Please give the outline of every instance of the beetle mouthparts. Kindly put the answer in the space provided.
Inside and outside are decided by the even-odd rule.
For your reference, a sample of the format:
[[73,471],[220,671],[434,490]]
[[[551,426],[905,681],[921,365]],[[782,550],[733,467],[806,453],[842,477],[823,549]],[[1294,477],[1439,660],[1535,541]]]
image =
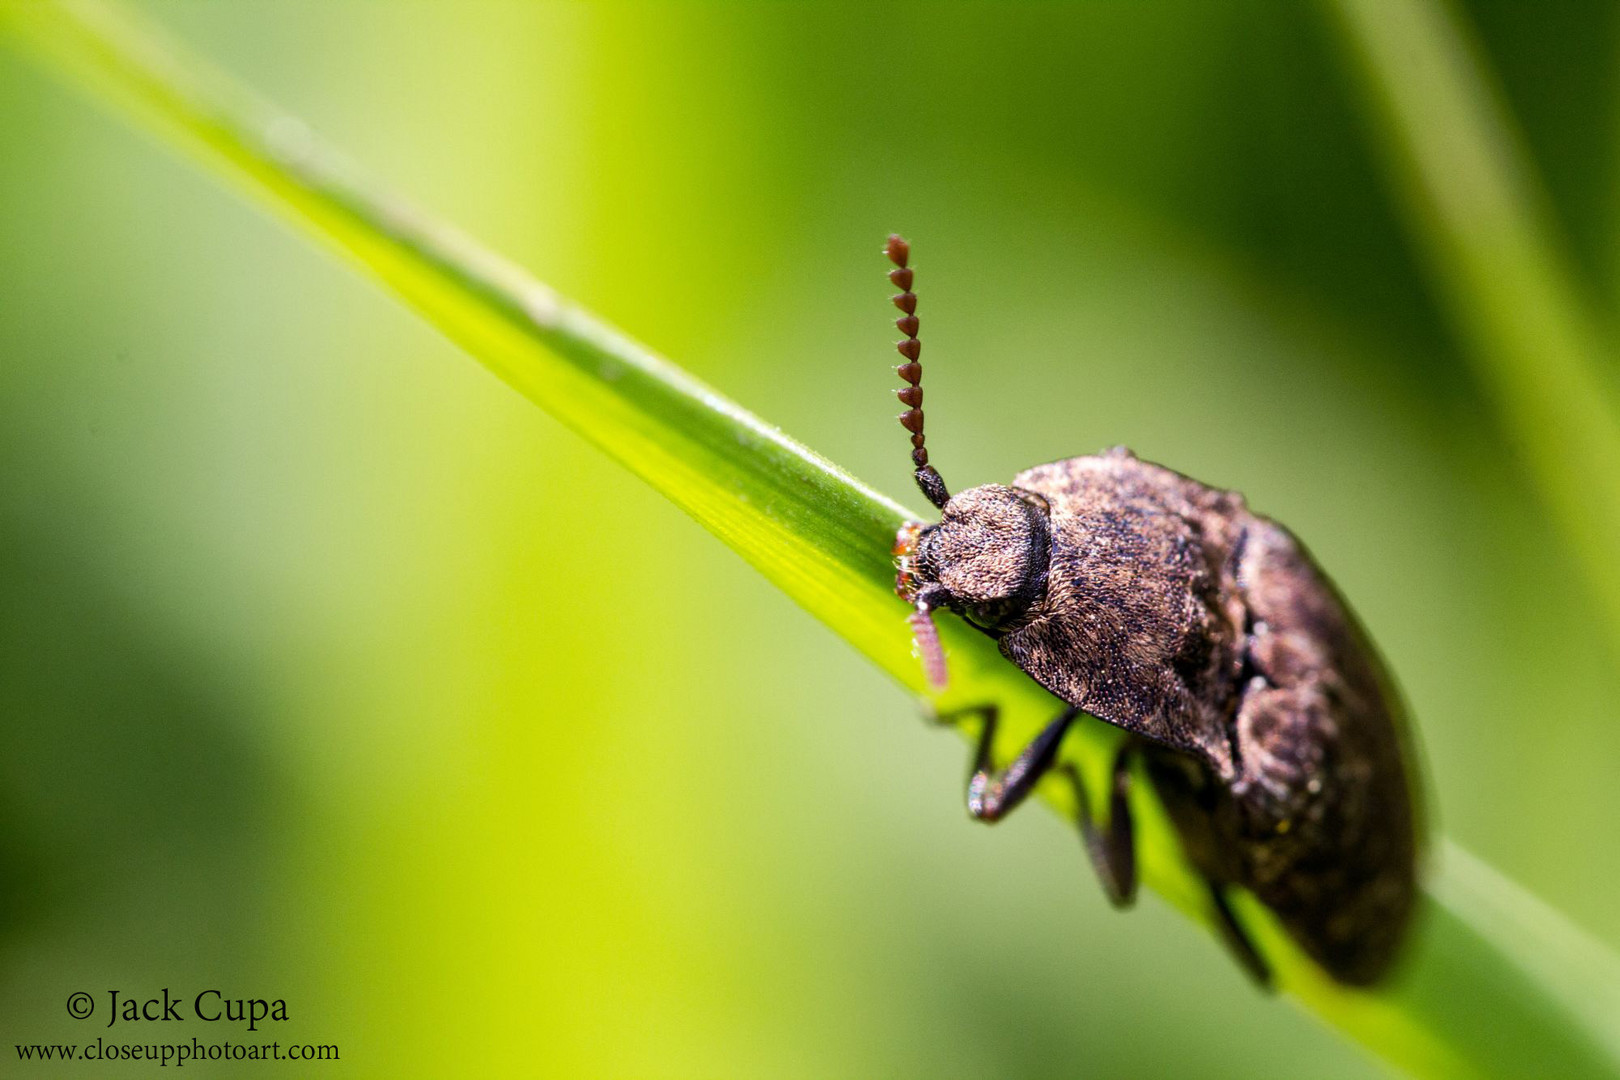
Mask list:
[[897,595],[908,602],[914,602],[919,586],[916,578],[914,562],[919,536],[924,524],[920,522],[906,522],[898,531],[891,553],[895,557],[897,571],[895,589]]
[[907,619],[911,628],[915,650],[922,663],[930,688],[937,692],[945,689],[948,683],[948,668],[937,630],[931,618],[929,603],[919,600],[920,585],[916,576],[915,561],[919,537],[924,525],[920,522],[907,522],[898,531],[892,552],[895,557],[897,570],[895,589],[896,594],[917,608]]

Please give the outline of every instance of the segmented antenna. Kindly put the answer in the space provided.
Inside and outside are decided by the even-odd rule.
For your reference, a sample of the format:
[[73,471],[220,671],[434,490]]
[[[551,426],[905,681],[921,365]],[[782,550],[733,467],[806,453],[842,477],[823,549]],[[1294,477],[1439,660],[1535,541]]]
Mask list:
[[907,618],[912,631],[914,644],[930,687],[936,691],[942,691],[948,686],[948,668],[937,630],[926,606],[921,606]]
[[915,313],[917,298],[912,290],[913,270],[908,266],[910,250],[908,243],[897,234],[890,234],[884,252],[897,268],[888,272],[890,281],[902,291],[891,299],[903,315],[896,320],[896,327],[907,336],[895,346],[906,362],[896,368],[897,373],[908,385],[896,391],[898,398],[909,408],[897,419],[910,432],[916,483],[935,508],[943,508],[949,499],[949,494],[939,474],[929,463],[925,444],[920,355],[921,343],[917,336],[919,322]]

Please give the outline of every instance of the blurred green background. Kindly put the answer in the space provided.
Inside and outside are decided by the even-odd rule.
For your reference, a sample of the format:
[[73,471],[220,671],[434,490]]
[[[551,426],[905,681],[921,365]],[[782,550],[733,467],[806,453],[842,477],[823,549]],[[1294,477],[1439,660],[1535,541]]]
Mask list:
[[[94,1038],[62,1010],[71,991],[204,989],[289,1002],[273,1038],[340,1044],[339,1075],[1191,1075],[1366,1077],[1380,1067],[1307,1016],[1254,992],[1215,942],[1150,896],[1127,917],[1109,910],[1069,826],[1041,810],[984,830],[962,808],[965,745],[922,724],[912,700],[679,512],[524,401],[347,268],[6,51],[0,60],[0,849],[0,1043]],[[1389,196],[1332,25],[1315,6],[1279,2],[1007,5],[235,2],[138,5],[388,180],[870,482],[915,504],[893,402],[882,236],[897,228],[913,239],[929,368],[930,450],[953,487],[1004,479],[1026,465],[1119,444],[1248,497],[1302,535],[1352,599],[1399,675],[1418,719],[1442,830],[1612,944],[1620,942],[1614,665],[1583,581],[1477,390]],[[1611,314],[1620,296],[1616,9],[1593,2],[1544,9],[1495,0],[1466,7],[1523,128],[1592,295]],[[145,1027],[104,1032],[144,1042],[234,1033]]]

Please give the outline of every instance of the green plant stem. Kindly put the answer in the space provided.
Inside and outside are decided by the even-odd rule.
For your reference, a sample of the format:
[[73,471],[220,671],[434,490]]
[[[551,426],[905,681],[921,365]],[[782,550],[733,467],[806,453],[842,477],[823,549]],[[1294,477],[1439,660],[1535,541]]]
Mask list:
[[[33,0],[0,8],[23,46],[102,102],[125,110],[374,276],[501,378],[647,480],[898,681],[920,694],[924,688],[893,586],[888,546],[907,512],[497,257],[360,180],[305,130],[117,11],[97,3]],[[1620,1076],[1620,1054],[1578,1004],[1593,986],[1620,987],[1604,955],[1586,956],[1592,979],[1575,980],[1556,952],[1579,940],[1552,912],[1503,900],[1516,891],[1487,871],[1458,881],[1448,860],[1401,973],[1375,993],[1337,987],[1292,948],[1265,912],[1251,902],[1242,904],[1288,995],[1386,1059],[1420,1074],[1438,1076],[1521,1075],[1527,1062],[1561,1076]],[[994,700],[1003,705],[1008,746],[1027,740],[1058,704],[1002,658],[988,640],[947,619],[940,629],[952,661],[952,688],[939,704]],[[1200,891],[1189,876],[1161,810],[1149,797],[1136,797],[1143,881],[1193,918],[1205,919]],[[1079,731],[1070,751],[1099,779],[1118,733],[1097,722]],[[1525,963],[1522,945],[1541,940],[1536,963]],[[1070,813],[1057,784],[1045,797]]]
[[1572,267],[1528,154],[1476,43],[1449,0],[1329,0],[1373,120],[1369,125],[1439,296],[1520,462],[1566,535],[1602,608],[1610,643],[1620,650],[1620,560],[1614,557],[1620,530],[1620,407],[1606,372],[1613,369],[1613,351]]

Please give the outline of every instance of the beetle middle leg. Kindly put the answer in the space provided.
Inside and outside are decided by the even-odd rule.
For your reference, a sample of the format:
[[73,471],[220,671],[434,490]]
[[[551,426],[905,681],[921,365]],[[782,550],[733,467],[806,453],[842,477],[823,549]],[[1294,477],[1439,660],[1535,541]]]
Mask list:
[[1093,820],[1086,786],[1077,767],[1065,762],[1061,767],[1072,783],[1078,808],[1078,823],[1086,849],[1110,902],[1117,908],[1129,907],[1134,903],[1137,881],[1133,820],[1128,801],[1131,777],[1130,764],[1135,746],[1132,740],[1126,739],[1117,750],[1110,771],[1108,820],[1100,829]]
[[1110,901],[1117,907],[1129,906],[1134,900],[1136,885],[1134,830],[1128,803],[1130,754],[1135,744],[1127,739],[1116,754],[1110,773],[1109,819],[1100,829],[1092,816],[1084,782],[1073,764],[1056,762],[1058,746],[1081,710],[1071,707],[1058,716],[1005,768],[995,768],[992,749],[998,720],[997,706],[990,704],[966,708],[936,717],[939,723],[954,723],[965,716],[978,715],[983,721],[968,787],[968,809],[975,818],[994,824],[1027,798],[1042,777],[1056,765],[1069,778],[1075,789],[1077,807],[1076,822],[1089,855]]

